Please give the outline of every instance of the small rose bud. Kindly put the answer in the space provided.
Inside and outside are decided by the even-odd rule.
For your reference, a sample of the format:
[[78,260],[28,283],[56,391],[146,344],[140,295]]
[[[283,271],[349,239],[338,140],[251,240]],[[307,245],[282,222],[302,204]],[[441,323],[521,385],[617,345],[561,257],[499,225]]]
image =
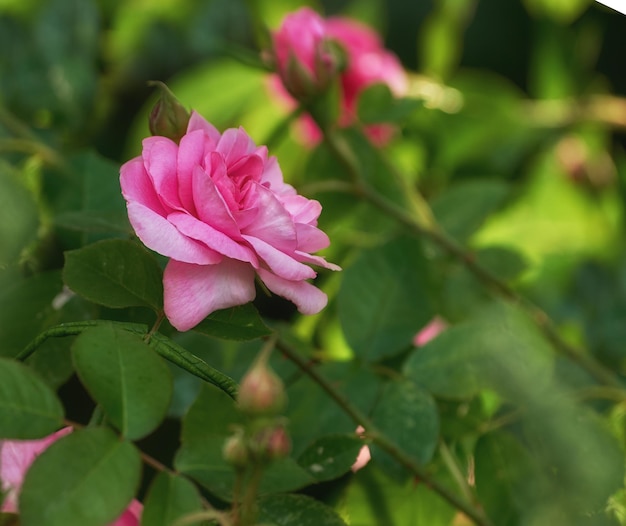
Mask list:
[[241,411],[252,416],[269,416],[279,414],[284,408],[286,404],[286,396],[282,380],[267,366],[267,355],[262,353],[244,377],[241,383],[238,396],[238,405]]
[[291,450],[291,440],[284,427],[281,426],[274,429],[269,435],[266,447],[267,454],[270,460],[275,460],[287,457]]
[[224,444],[222,452],[224,459],[230,464],[236,468],[244,468],[248,465],[250,458],[250,454],[246,445],[245,439],[241,430],[238,430],[231,436],[227,438]]
[[291,450],[291,441],[287,432],[283,425],[279,424],[259,430],[250,440],[250,447],[253,454],[259,462],[268,462],[287,457]]
[[152,109],[149,119],[149,128],[152,135],[167,137],[178,143],[186,133],[191,114],[184,107],[164,83],[157,81],[152,81],[148,84],[159,88],[161,92],[160,98]]

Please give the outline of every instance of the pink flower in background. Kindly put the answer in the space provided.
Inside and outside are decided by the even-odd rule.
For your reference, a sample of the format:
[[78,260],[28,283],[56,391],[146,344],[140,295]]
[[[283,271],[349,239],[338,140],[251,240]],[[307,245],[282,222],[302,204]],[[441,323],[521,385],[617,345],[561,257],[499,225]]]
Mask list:
[[[367,465],[371,459],[371,453],[369,448],[367,445],[363,445],[359,451],[357,458],[351,468],[352,471],[355,472],[361,469]],[[357,435],[363,437],[365,430],[362,426],[358,426],[356,430]]]
[[436,316],[416,334],[413,340],[414,346],[419,347],[426,345],[427,343],[435,338],[448,327],[448,323],[442,318]]
[[315,314],[327,304],[327,295],[305,280],[317,276],[310,264],[336,270],[340,268],[311,253],[329,246],[328,236],[316,227],[321,210],[319,202],[300,196],[293,187],[285,183],[276,159],[268,156],[267,147],[257,147],[243,129],[228,129],[222,134],[194,111],[179,145],[165,137],[155,136],[144,139],[142,155],[122,165],[120,181],[130,221],[137,235],[148,248],[170,258],[164,273],[164,310],[172,325],[182,332],[192,328],[213,311],[247,303],[255,298],[255,276],[259,277],[269,290],[293,302],[303,314]]
[[329,40],[324,27],[324,19],[314,11],[305,7],[285,17],[279,29],[273,36],[274,57],[278,74],[288,92],[297,97],[307,98],[326,89],[337,72],[338,64],[328,44]]
[[[19,494],[26,474],[34,460],[54,442],[72,431],[72,427],[66,427],[42,439],[32,440],[8,440],[0,441],[0,486],[5,495],[0,511],[7,513],[19,513],[18,504]],[[110,526],[139,526],[142,509],[141,502],[133,500],[124,513]]]
[[[334,41],[345,53],[345,68],[340,74],[341,93],[339,125],[345,127],[355,123],[358,98],[362,91],[369,86],[376,83],[386,84],[395,96],[402,96],[406,94],[408,86],[406,74],[401,64],[395,55],[384,49],[381,39],[371,28],[348,18],[338,17],[323,19],[320,15],[308,8],[303,8],[287,16],[274,36],[274,54],[276,58],[280,77],[288,91],[294,93],[286,81],[285,69],[286,57],[298,59],[302,67],[312,72],[312,56],[324,54],[320,49],[323,42],[328,50],[327,41]],[[366,126],[366,133],[375,144],[383,144],[389,140],[394,130],[392,126],[384,124]],[[301,125],[306,142],[313,145],[321,140],[321,132],[310,116],[306,116],[301,119]],[[271,82],[271,88],[284,98],[289,97],[280,87],[279,82]],[[329,79],[324,77],[325,83]],[[317,50],[314,54],[311,49]]]

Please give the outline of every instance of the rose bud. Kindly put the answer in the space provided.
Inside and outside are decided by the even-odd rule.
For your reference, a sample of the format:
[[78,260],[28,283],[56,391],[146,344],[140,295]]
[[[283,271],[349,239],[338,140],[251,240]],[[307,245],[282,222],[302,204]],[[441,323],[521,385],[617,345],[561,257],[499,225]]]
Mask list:
[[283,383],[279,377],[268,367],[266,355],[260,355],[258,359],[244,377],[241,383],[238,396],[238,405],[241,411],[252,416],[269,416],[279,414],[284,408],[286,404],[286,397]]
[[275,67],[287,91],[298,100],[307,100],[326,91],[331,83],[338,73],[341,61],[336,48],[330,40],[326,32],[323,18],[316,12],[308,8],[304,8],[286,16],[278,30],[273,37],[273,53],[275,60]]
[[287,457],[291,450],[291,441],[283,425],[279,424],[272,427],[267,427],[257,432],[250,440],[250,446],[253,453],[259,461],[264,462],[272,461]]
[[248,464],[250,455],[244,439],[242,430],[238,430],[231,436],[226,439],[222,451],[224,459],[230,464],[236,468],[245,468]]
[[161,136],[169,138],[178,143],[186,133],[191,115],[178,100],[164,83],[157,81],[152,81],[148,84],[159,88],[161,94],[159,99],[153,108],[149,118],[149,127],[150,131],[153,136]]

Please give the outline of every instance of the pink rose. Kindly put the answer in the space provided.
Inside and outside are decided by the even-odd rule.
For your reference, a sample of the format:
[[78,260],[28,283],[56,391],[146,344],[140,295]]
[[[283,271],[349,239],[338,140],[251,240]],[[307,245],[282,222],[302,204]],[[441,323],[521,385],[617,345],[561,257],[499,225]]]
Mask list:
[[435,338],[449,326],[443,318],[436,316],[416,334],[413,340],[414,347],[422,347]]
[[[285,71],[286,57],[297,59],[301,65],[311,71],[313,49],[317,49],[317,54],[321,54],[320,47],[331,40],[344,49],[346,66],[340,74],[341,95],[339,125],[345,127],[355,123],[358,98],[362,91],[369,86],[376,83],[386,83],[394,95],[401,96],[406,94],[408,85],[405,72],[396,56],[384,49],[381,39],[372,29],[351,19],[340,17],[334,17],[324,20],[321,16],[307,7],[286,16],[274,38],[274,54],[277,58],[279,76],[288,91],[293,92],[285,82]],[[393,126],[382,124],[366,126],[366,133],[375,144],[383,144],[389,140],[394,130]],[[306,142],[313,145],[321,140],[321,131],[309,116],[301,118],[301,125]],[[284,98],[290,97],[280,87],[279,83],[271,82],[271,88]]]
[[336,73],[338,66],[337,61],[328,45],[328,37],[325,30],[323,18],[310,8],[305,7],[285,17],[280,28],[273,36],[274,56],[278,73],[286,89],[294,96],[305,98],[325,90]]
[[[5,495],[0,511],[7,513],[18,513],[18,497],[27,472],[34,460],[54,442],[72,431],[72,427],[66,427],[42,439],[32,440],[8,440],[0,441],[0,486]],[[124,513],[110,526],[139,526],[142,509],[142,504],[134,499]]]
[[311,253],[329,246],[328,236],[316,227],[321,208],[319,202],[298,195],[293,187],[285,183],[276,159],[268,156],[267,147],[257,147],[243,129],[228,129],[222,134],[194,111],[179,145],[165,137],[155,136],[144,139],[142,155],[127,162],[121,168],[121,188],[126,201],[130,221],[137,235],[147,247],[170,258],[164,273],[164,310],[172,325],[182,332],[192,328],[213,311],[247,303],[255,298],[255,276],[259,277],[269,290],[293,302],[303,314],[315,314],[327,304],[327,295],[306,281],[317,276],[309,264],[336,270],[340,268]]

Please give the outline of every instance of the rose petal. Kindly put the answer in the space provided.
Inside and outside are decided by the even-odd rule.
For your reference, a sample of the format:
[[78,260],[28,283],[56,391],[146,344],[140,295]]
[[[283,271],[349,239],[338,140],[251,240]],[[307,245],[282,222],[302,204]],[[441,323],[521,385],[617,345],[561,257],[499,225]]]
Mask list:
[[223,155],[226,165],[229,166],[234,165],[239,159],[252,153],[257,148],[252,140],[247,134],[244,129],[240,127],[227,129],[223,134],[215,150],[219,153]]
[[[241,237],[239,229],[223,198],[216,187],[210,175],[204,170],[200,166],[196,166],[193,175],[193,194],[199,219],[207,224],[234,239],[240,239]],[[225,172],[225,167],[223,163],[217,169],[223,169]],[[221,162],[221,157],[216,155],[217,160]],[[212,165],[211,170],[216,169]]]
[[295,223],[317,224],[317,220],[322,210],[322,206],[318,201],[310,199],[300,195],[292,195],[280,196],[280,200],[292,216]]
[[323,257],[309,254],[298,251],[294,251],[294,259],[303,262],[314,265],[320,266],[327,269],[335,271],[340,271],[343,269],[341,267],[335,264],[326,261]]
[[330,241],[327,235],[317,227],[307,224],[300,224],[296,223],[295,227],[296,227],[298,251],[305,252],[314,252],[326,248],[330,245]]
[[18,498],[25,476],[33,461],[56,440],[72,431],[72,427],[66,427],[42,439],[32,440],[6,440],[0,442],[0,488],[6,493],[0,511],[10,513],[18,513]]
[[131,201],[127,206],[129,220],[135,232],[141,241],[149,248],[160,254],[188,263],[203,264],[214,264],[221,261],[222,255],[204,245],[186,236],[177,229],[171,222],[140,203]]
[[178,181],[178,192],[180,200],[185,210],[193,214],[195,213],[195,205],[193,197],[192,180],[194,169],[202,164],[205,154],[205,146],[206,141],[204,132],[201,130],[196,130],[182,137],[179,146],[177,157]]
[[295,189],[289,185],[284,183],[283,175],[279,165],[275,156],[271,156],[266,161],[263,174],[262,174],[260,182],[270,188],[273,192],[281,194],[285,193],[290,194],[295,193]]
[[124,198],[128,201],[135,201],[146,206],[158,214],[164,216],[168,213],[163,206],[154,189],[154,186],[145,169],[143,161],[139,156],[123,164],[120,170],[120,184]]
[[166,137],[155,136],[143,139],[143,150],[142,155],[146,171],[153,182],[155,191],[164,206],[174,209],[183,209],[178,193],[177,161],[178,151],[178,145]]
[[242,236],[252,245],[256,252],[276,275],[289,280],[302,280],[316,277],[315,271],[309,267],[297,261],[293,258],[261,240],[251,236]]
[[139,526],[142,513],[143,507],[141,503],[134,498],[128,507],[124,512],[111,526]]
[[192,111],[188,125],[187,134],[196,130],[202,130],[209,139],[209,147],[215,147],[221,138],[220,132],[211,124],[199,114],[195,111]]
[[167,265],[164,274],[164,307],[166,315],[172,325],[180,331],[185,331],[191,329],[211,313],[217,310],[244,304],[254,299],[256,293],[254,283],[254,269],[248,264],[234,260],[224,259],[221,264],[204,266],[187,264],[172,260]]
[[[254,267],[258,267],[258,261],[253,251],[248,247],[237,242],[228,236],[209,225],[188,214],[180,212],[175,212],[167,216],[167,221],[174,225],[181,234],[204,244],[211,249],[229,258],[251,263]],[[170,256],[181,261],[189,262],[188,261]]]
[[257,183],[252,183],[254,191],[249,197],[249,205],[243,208],[255,208],[259,211],[254,221],[245,228],[241,228],[242,233],[262,240],[285,253],[289,253],[296,249],[297,244],[295,227],[291,216],[285,209],[272,191]]
[[281,278],[264,269],[258,269],[257,273],[269,290],[276,294],[289,300],[295,304],[299,312],[309,315],[318,313],[326,306],[328,299],[325,293],[306,281],[292,281]]

